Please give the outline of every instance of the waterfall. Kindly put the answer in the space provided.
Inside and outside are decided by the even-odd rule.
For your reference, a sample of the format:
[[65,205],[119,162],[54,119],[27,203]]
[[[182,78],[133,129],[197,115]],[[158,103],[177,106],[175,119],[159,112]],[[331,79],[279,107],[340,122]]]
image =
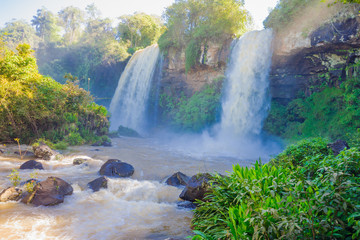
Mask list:
[[147,117],[147,109],[151,85],[159,55],[159,49],[157,45],[152,45],[135,53],[130,60],[121,76],[116,90],[110,105],[110,111],[112,115],[110,120],[111,124],[110,129],[116,131],[120,125],[134,129],[143,135],[146,131]]
[[272,30],[266,29],[267,30],[249,32],[245,34],[239,39],[235,40],[231,54],[228,68],[226,72],[226,80],[222,103],[222,113],[220,125],[220,135],[226,135],[230,134],[242,137],[251,136],[260,134],[262,128],[262,124],[267,114],[270,102],[268,74],[270,69],[272,53]]

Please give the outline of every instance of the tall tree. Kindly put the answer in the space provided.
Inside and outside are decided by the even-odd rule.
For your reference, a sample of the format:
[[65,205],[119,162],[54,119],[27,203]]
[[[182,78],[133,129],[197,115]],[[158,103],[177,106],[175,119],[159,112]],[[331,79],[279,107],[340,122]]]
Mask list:
[[58,34],[59,30],[56,24],[56,18],[54,14],[50,11],[44,7],[42,8],[37,10],[37,14],[35,15],[31,21],[31,24],[35,27],[37,35],[44,41],[49,42],[54,41],[59,39],[59,35]]
[[144,13],[136,13],[133,15],[124,15],[119,17],[120,21],[118,28],[118,34],[119,38],[123,41],[129,41],[131,45],[131,48],[144,47],[149,45],[157,41],[157,40],[160,35],[162,26],[160,18],[156,16],[148,15]]
[[81,27],[84,20],[84,12],[78,8],[71,6],[63,9],[59,12],[60,22],[61,26],[63,26],[65,31],[64,38],[66,43],[72,44],[73,43],[78,39],[81,33]]

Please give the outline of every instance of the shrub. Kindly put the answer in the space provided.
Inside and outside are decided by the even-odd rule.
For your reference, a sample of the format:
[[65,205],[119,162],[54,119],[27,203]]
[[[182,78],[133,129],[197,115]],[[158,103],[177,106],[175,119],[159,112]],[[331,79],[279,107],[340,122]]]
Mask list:
[[[269,164],[262,165],[257,162],[253,168],[241,167],[237,165],[233,167],[233,173],[228,177],[216,175],[212,185],[212,193],[207,196],[205,202],[199,202],[199,206],[195,211],[193,223],[196,235],[193,239],[357,239],[360,233],[359,226],[360,214],[358,214],[360,205],[359,177],[360,167],[360,149],[353,148],[343,151],[337,156],[332,155],[326,148],[326,141],[322,139],[312,139],[289,147]],[[289,163],[295,162],[294,166],[289,168]]]

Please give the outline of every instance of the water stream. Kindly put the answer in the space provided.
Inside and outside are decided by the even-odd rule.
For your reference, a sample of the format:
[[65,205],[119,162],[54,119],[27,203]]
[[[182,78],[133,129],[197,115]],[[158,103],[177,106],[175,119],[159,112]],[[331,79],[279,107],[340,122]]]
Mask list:
[[[201,158],[175,151],[169,146],[161,144],[158,139],[128,138],[113,139],[113,147],[94,147],[88,146],[72,147],[64,153],[65,158],[61,160],[41,161],[44,166],[45,170],[38,170],[38,179],[44,180],[49,176],[57,176],[72,184],[74,191],[73,195],[65,197],[65,203],[52,207],[35,207],[16,202],[0,203],[0,239],[101,239],[157,239],[161,240],[171,237],[179,240],[191,235],[190,222],[193,213],[187,209],[178,207],[179,195],[182,189],[170,186],[163,183],[168,176],[178,171],[182,172],[190,176],[200,172],[218,172],[224,174],[232,169],[232,165],[240,161],[238,159],[228,158]],[[87,183],[98,177],[98,171],[106,159],[116,158],[134,165],[135,173],[131,178],[123,179],[110,179],[108,189],[103,189],[98,192],[93,192],[86,187]],[[8,176],[13,168],[17,169],[26,159],[22,160],[11,152],[17,151],[17,146],[7,146],[4,154],[0,155],[0,190],[11,185]],[[86,164],[76,166],[72,164],[73,159],[80,156],[90,158]],[[26,181],[34,170],[19,170],[21,179]]]

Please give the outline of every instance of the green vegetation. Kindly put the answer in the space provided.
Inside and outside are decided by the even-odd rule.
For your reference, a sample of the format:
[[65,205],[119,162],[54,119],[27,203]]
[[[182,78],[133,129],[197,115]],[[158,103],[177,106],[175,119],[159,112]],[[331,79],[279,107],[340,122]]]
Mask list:
[[360,152],[358,148],[352,148],[341,152],[337,157],[326,147],[327,143],[325,139],[318,138],[301,141],[296,145],[290,146],[267,164],[256,163],[253,168],[241,167],[237,165],[233,167],[233,172],[228,176],[215,175],[211,186],[212,192],[195,210],[193,225],[196,235],[193,239],[358,239],[360,232],[360,197],[359,186]]
[[134,130],[123,126],[119,126],[117,133],[118,136],[136,137],[141,137],[139,133]]
[[92,102],[92,98],[88,92],[71,82],[63,85],[48,77],[45,77],[39,74],[35,58],[31,55],[32,51],[29,45],[25,44],[20,44],[17,48],[17,54],[5,47],[5,43],[0,42],[0,141],[5,142],[13,142],[14,139],[21,139],[22,142],[27,143],[33,142],[36,138],[44,138],[56,143],[63,141],[71,145],[86,143],[92,143],[102,136],[107,134],[109,123],[107,119],[107,109]]
[[[264,129],[269,133],[280,136],[287,139],[294,140],[318,136],[327,137],[331,139],[340,138],[352,143],[359,136],[358,129],[360,126],[360,103],[359,99],[360,95],[359,89],[360,85],[360,79],[358,73],[349,76],[337,87],[321,86],[313,86],[317,92],[308,97],[301,97],[293,100],[288,105],[284,106],[275,102],[272,103],[272,107],[268,117],[265,122]],[[360,63],[348,66],[348,69],[354,69],[358,72]]]
[[174,94],[163,94],[160,96],[159,105],[161,109],[163,122],[170,122],[170,125],[178,130],[187,131],[199,132],[212,125],[216,122],[221,109],[221,94],[222,84],[224,79],[221,77],[214,80],[213,84],[207,84],[199,91],[194,93],[191,97],[187,97],[183,94],[177,99]]
[[31,21],[31,25],[23,21],[16,21],[8,22],[4,28],[0,29],[0,33],[11,50],[15,51],[18,44],[23,43],[29,44],[35,49],[40,73],[51,77],[61,83],[65,83],[63,76],[68,73],[78,78],[78,84],[83,88],[89,90],[97,97],[96,101],[108,105],[116,88],[119,77],[131,54],[135,51],[157,42],[163,28],[159,17],[138,13],[127,16],[121,16],[118,26],[113,27],[113,22],[108,18],[102,18],[99,10],[94,4],[86,6],[85,11],[75,7],[65,7],[57,15],[44,8],[38,10]]
[[160,38],[158,42],[161,50],[166,52],[168,48],[173,47],[179,49],[186,49],[186,69],[187,73],[197,63],[200,58],[201,46],[206,50],[208,41],[215,41],[220,43],[229,38],[240,35],[247,31],[251,21],[247,11],[243,7],[243,1],[235,0],[204,0],[200,1],[194,0],[182,0],[176,2],[166,9],[164,16],[166,21],[166,30]]
[[265,20],[263,24],[264,24],[265,28],[272,28],[275,30],[279,30],[283,28],[289,24],[297,15],[297,14],[301,13],[303,9],[311,3],[318,2],[321,0],[279,0],[279,1],[275,8],[273,9]]

